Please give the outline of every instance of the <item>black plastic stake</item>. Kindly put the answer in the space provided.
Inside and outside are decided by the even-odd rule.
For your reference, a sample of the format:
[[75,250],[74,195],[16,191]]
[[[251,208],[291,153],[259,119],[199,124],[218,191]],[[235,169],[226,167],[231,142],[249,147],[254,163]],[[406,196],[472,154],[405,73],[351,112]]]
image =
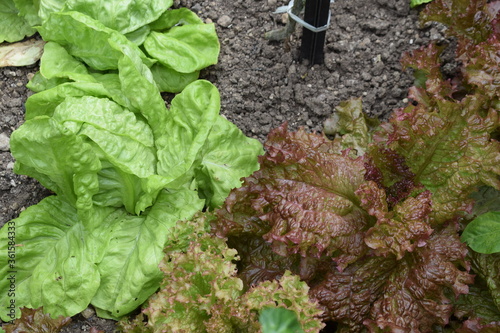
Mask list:
[[[322,64],[324,61],[324,47],[326,31],[314,32],[304,27],[303,32],[301,48],[301,59],[308,59],[311,65],[316,64]],[[321,27],[326,25],[328,21],[329,15],[330,0],[306,0],[305,6],[304,21],[315,27]],[[296,0],[301,1],[303,0]]]

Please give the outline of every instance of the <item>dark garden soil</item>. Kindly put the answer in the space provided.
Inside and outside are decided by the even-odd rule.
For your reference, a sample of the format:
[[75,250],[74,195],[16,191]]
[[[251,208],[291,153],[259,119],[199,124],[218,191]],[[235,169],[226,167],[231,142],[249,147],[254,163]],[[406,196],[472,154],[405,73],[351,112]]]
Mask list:
[[[418,10],[409,8],[409,0],[339,0],[331,4],[332,17],[331,25],[326,34],[325,64],[312,66],[299,60],[301,28],[285,42],[269,42],[262,37],[265,32],[283,26],[284,15],[271,13],[278,7],[287,4],[282,0],[197,0],[175,1],[175,6],[190,8],[206,21],[216,23],[221,45],[219,63],[202,72],[202,77],[214,83],[220,90],[222,107],[221,113],[234,123],[247,135],[263,141],[270,130],[287,121],[292,130],[302,126],[312,131],[321,131],[323,123],[341,101],[354,97],[362,97],[365,112],[371,115],[386,119],[393,109],[405,106],[408,89],[414,81],[410,72],[402,72],[399,60],[403,52],[425,45],[431,40],[448,43],[443,34],[443,28],[435,24],[419,29]],[[23,210],[51,193],[33,180],[13,173],[14,161],[9,151],[9,136],[23,121],[23,105],[30,92],[24,86],[37,70],[37,65],[23,68],[0,68],[0,225],[17,216]],[[99,319],[90,312],[90,320],[79,314],[64,332],[89,332],[92,326],[107,332],[113,332],[113,322]],[[443,68],[452,72],[451,62]]]

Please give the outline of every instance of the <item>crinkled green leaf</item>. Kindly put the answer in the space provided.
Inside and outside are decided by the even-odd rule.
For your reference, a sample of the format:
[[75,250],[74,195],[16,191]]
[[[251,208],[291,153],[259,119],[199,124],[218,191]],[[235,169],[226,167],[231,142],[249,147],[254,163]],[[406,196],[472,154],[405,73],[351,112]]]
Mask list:
[[304,332],[319,332],[325,325],[319,321],[319,317],[323,312],[318,308],[318,304],[310,300],[309,293],[309,288],[307,284],[301,281],[299,277],[287,271],[278,281],[266,281],[247,291],[242,297],[242,304],[250,310],[256,309],[260,309],[268,307],[280,307],[288,309],[295,312]]
[[85,96],[106,97],[117,99],[123,102],[123,99],[116,98],[109,90],[104,87],[102,83],[82,82],[67,82],[55,86],[32,95],[27,99],[25,106],[26,110],[25,119],[27,120],[32,119],[38,116],[52,116],[56,107],[69,97],[81,97]]
[[36,72],[34,75],[27,84],[26,87],[31,90],[35,92],[39,92],[53,88],[60,84],[67,82],[71,81],[70,80],[66,78],[54,78],[50,80],[47,79],[42,76],[40,72]]
[[153,76],[149,68],[143,62],[141,58],[141,53],[137,51],[135,47],[131,46],[130,42],[125,41],[121,38],[114,38],[118,35],[115,35],[108,41],[112,48],[121,54],[117,63],[119,71],[118,76],[120,84],[119,87],[128,100],[132,107],[145,117],[153,131],[156,140],[166,135],[165,123],[167,116],[167,109],[157,87],[154,82]]
[[[137,210],[135,206],[141,195],[141,180],[156,174],[156,152],[154,148],[154,141],[152,132],[148,125],[134,114],[108,99],[86,96],[81,98],[68,97],[55,110],[52,119],[57,122],[76,135],[84,136],[97,145],[94,149],[95,154],[99,156],[102,164],[107,165],[107,171],[100,170],[99,176],[99,182],[106,182],[99,189],[95,203],[119,207],[123,205],[131,214]],[[113,178],[113,187],[105,181]]]
[[138,119],[135,114],[125,109],[108,99],[85,96],[83,97],[67,97],[55,110],[52,119],[60,124],[69,131],[75,134],[86,136],[100,147],[107,159],[127,172],[145,178],[155,173],[156,157],[153,149],[154,143],[153,134],[149,126],[142,119]]
[[189,85],[179,94],[175,96],[171,103],[171,107],[164,125],[165,130],[161,137],[156,140],[158,159],[158,174],[164,177],[174,180],[184,174],[190,169],[201,150],[205,144],[212,128],[216,122],[220,108],[220,98],[218,90],[210,82],[203,80],[197,80]]
[[193,241],[185,251],[168,253],[160,267],[165,275],[160,292],[151,297],[147,307],[143,311],[149,317],[148,322],[155,331],[160,329],[172,331],[183,330],[193,332],[205,332],[205,321],[209,321],[213,311],[217,311],[217,306],[234,307],[237,299],[242,293],[243,286],[240,280],[235,277],[236,271],[235,264],[231,262],[237,259],[236,251],[228,248],[222,239],[212,238],[207,235],[200,237],[199,241]]
[[[23,306],[33,308],[43,306],[45,311],[55,316],[72,316],[86,308],[99,286],[100,280],[99,274],[91,253],[85,251],[85,241],[90,230],[84,227],[74,207],[59,197],[52,196],[43,200],[37,205],[30,207],[16,219],[5,224],[15,229],[15,241],[8,238],[8,228],[2,228],[0,232],[2,256],[2,276],[9,276],[14,278],[15,286],[16,318],[19,314],[19,307]],[[10,302],[8,292],[10,281],[4,278],[0,282],[1,297],[0,301],[4,310]],[[7,250],[15,255],[14,260],[8,263]],[[2,311],[0,315],[2,319],[7,321],[13,319],[6,316],[6,311]]]
[[[169,236],[169,230],[180,220],[190,218],[203,207],[203,200],[199,199],[193,190],[162,192],[154,207],[141,216],[130,216],[122,209],[96,207],[95,209],[77,213],[76,209],[58,196],[45,199],[39,204],[28,209],[17,219],[6,224],[15,226],[16,234],[14,244],[9,244],[8,228],[2,228],[1,236],[5,241],[2,249],[3,257],[2,274],[14,274],[16,281],[16,306],[42,307],[50,314],[73,316],[87,307],[90,302],[114,317],[119,317],[133,310],[148,298],[158,287],[162,275],[158,267],[163,255],[163,249],[168,241],[177,241]],[[8,297],[9,280],[1,280],[0,287],[2,294],[1,303],[7,305],[10,301]],[[15,247],[15,262],[9,267],[7,246]]]
[[25,18],[19,15],[19,11],[14,1],[12,0],[3,0],[0,4],[0,22],[3,22],[0,26],[0,43],[5,42],[14,42],[22,40],[26,36],[30,36],[34,34],[36,30],[32,28],[30,24],[25,20]]
[[242,184],[241,178],[249,175],[260,168],[256,156],[263,154],[262,145],[257,140],[248,138],[233,124],[220,115],[215,121],[208,137],[206,145],[202,149],[201,153],[202,155],[201,160],[196,168],[195,175],[200,194],[207,200],[207,205],[212,208],[221,206],[231,190],[238,187]]
[[461,238],[462,241],[467,243],[474,251],[481,253],[488,254],[500,252],[500,212],[496,211],[491,211],[478,216],[469,223],[463,232]]
[[432,210],[431,195],[429,191],[423,192],[415,198],[411,197],[396,206],[390,212],[388,209],[385,192],[377,187],[376,183],[370,182],[361,185],[356,192],[361,198],[362,205],[371,215],[376,217],[377,221],[376,225],[369,229],[365,235],[365,243],[370,247],[379,255],[387,256],[390,252],[399,259],[403,258],[406,252],[412,252],[418,247],[424,246],[432,231],[430,214]]
[[129,41],[125,36],[112,29],[106,27],[100,22],[95,20],[84,14],[77,12],[57,12],[49,15],[47,19],[42,26],[37,29],[45,40],[56,42],[61,45],[67,50],[69,54],[82,60],[92,68],[100,70],[118,69],[118,60],[122,57],[122,52],[112,47],[108,40],[112,38],[121,42],[134,50],[147,65],[151,66],[155,62],[147,58],[138,47],[138,46]]
[[172,6],[174,0],[108,0],[104,2],[92,0],[67,0],[65,3],[65,10],[70,11],[76,11],[85,14],[102,23],[109,28],[116,30],[124,34],[131,32],[158,19],[162,13]]
[[396,260],[394,256],[382,257],[368,257],[349,266],[342,272],[331,270],[322,282],[311,288],[310,296],[318,301],[327,314],[326,319],[339,322],[341,332],[361,332],[365,324],[372,332],[393,331],[429,332],[434,324],[446,325],[453,311],[453,307],[445,294],[446,289],[452,291],[457,295],[468,293],[467,284],[472,283],[473,277],[466,272],[459,269],[456,264],[463,264],[467,249],[460,242],[454,228],[447,228],[430,236],[426,246],[415,249],[413,253],[408,253],[400,260]]
[[39,2],[39,8],[38,13],[43,23],[47,20],[51,13],[62,11],[67,0],[38,0]]
[[13,0],[17,9],[19,10],[19,15],[23,16],[28,23],[32,26],[35,26],[41,24],[41,19],[38,14],[39,9],[40,5],[40,0]]
[[46,117],[40,117],[25,122],[20,128],[13,132],[10,142],[11,151],[16,160],[15,169],[17,173],[28,175],[37,179],[46,187],[58,194],[63,195],[66,200],[74,204],[80,209],[89,209],[92,205],[92,195],[96,193],[98,189],[97,172],[102,168],[99,159],[89,144],[85,142],[83,138],[61,127],[54,121]]
[[72,318],[60,316],[54,319],[48,314],[43,314],[43,308],[33,309],[25,308],[21,308],[21,317],[17,319],[11,324],[4,324],[3,327],[5,331],[1,330],[0,332],[9,333],[21,333],[19,332],[28,333],[59,333],[63,327],[68,325],[71,321]]
[[[108,93],[108,97],[117,103],[135,113],[139,113],[139,110],[133,106],[133,104],[126,94],[122,87],[119,75],[114,73],[98,74],[100,73],[93,73],[94,78],[96,79],[98,83],[102,84]],[[99,95],[88,94],[93,96],[97,96]]]
[[125,215],[107,223],[104,227],[110,238],[109,243],[98,266],[101,277],[101,283],[91,303],[96,307],[107,311],[111,317],[118,318],[134,310],[156,291],[162,278],[158,265],[163,258],[163,249],[169,241],[178,241],[170,237],[171,230],[179,220],[189,219],[203,207],[203,200],[199,199],[194,191],[186,190],[178,191],[163,191],[158,198],[156,204],[147,212],[140,216]]
[[246,179],[242,187],[233,191],[229,196],[223,210],[219,211],[220,221],[216,229],[224,236],[238,236],[242,233],[251,231],[271,243],[275,252],[284,256],[294,253],[310,256],[330,255],[337,250],[336,261],[343,267],[363,255],[368,250],[363,241],[363,231],[372,219],[360,206],[361,202],[355,193],[359,186],[365,182],[363,161],[361,157],[354,159],[337,151],[334,144],[323,136],[303,132],[289,133],[284,126],[272,131],[265,146],[268,153],[260,159],[261,169]]
[[163,65],[181,73],[191,73],[217,63],[220,48],[214,24],[188,24],[174,27],[164,33],[152,32],[144,42],[144,46],[148,54],[159,61]]
[[471,210],[471,201],[467,198],[480,185],[487,185],[500,189],[500,182],[498,178],[500,171],[500,145],[497,141],[490,138],[490,133],[495,130],[498,120],[497,111],[490,110],[486,116],[481,116],[479,112],[482,108],[482,98],[474,95],[466,97],[459,102],[442,99],[435,100],[436,105],[430,109],[425,104],[412,105],[395,113],[379,139],[386,142],[387,147],[395,151],[405,159],[407,165],[415,176],[414,181],[422,184],[433,193],[433,208],[438,222],[451,218],[457,213],[462,214]]
[[369,119],[365,116],[362,110],[362,103],[361,99],[352,99],[348,101],[342,102],[336,108],[336,112],[324,123],[324,132],[328,135],[333,135],[337,134],[341,149],[354,149],[357,155],[360,156],[364,154],[368,147],[368,145],[371,141],[370,129],[378,125],[378,121]]

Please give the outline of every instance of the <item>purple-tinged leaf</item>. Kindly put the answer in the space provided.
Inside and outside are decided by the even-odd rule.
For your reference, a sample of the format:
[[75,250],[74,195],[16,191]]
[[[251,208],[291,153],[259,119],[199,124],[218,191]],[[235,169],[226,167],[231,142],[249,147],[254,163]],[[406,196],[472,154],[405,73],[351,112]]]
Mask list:
[[4,324],[2,327],[6,333],[55,333],[60,332],[60,330],[71,322],[71,318],[69,317],[60,316],[54,319],[48,314],[43,313],[43,308],[34,309],[26,308],[21,308],[21,317],[17,319],[11,324]]
[[355,192],[364,181],[364,163],[361,157],[354,159],[343,153],[338,152],[333,143],[323,136],[305,133],[302,129],[295,133],[288,133],[285,125],[272,132],[266,145],[268,153],[260,159],[261,169],[246,179],[242,187],[232,192],[227,200],[223,209],[218,212],[220,222],[216,227],[217,233],[229,237],[247,233],[261,236],[272,245],[274,251],[283,256],[298,253],[303,256],[318,257],[336,252],[336,261],[342,267],[362,256],[368,249],[363,242],[363,230],[371,219],[361,207]]
[[416,248],[413,253],[408,253],[399,261],[394,256],[382,257],[368,257],[348,266],[343,272],[330,271],[324,280],[311,288],[310,295],[319,302],[325,312],[325,319],[335,321],[341,324],[342,332],[363,332],[363,323],[373,332],[429,332],[434,324],[445,325],[452,314],[453,307],[445,292],[450,291],[457,295],[467,293],[469,285],[474,278],[465,271],[459,269],[456,265],[466,265],[464,259],[467,251],[465,245],[460,242],[454,228],[448,227],[431,235],[425,247]]
[[486,40],[495,30],[493,23],[498,11],[498,6],[487,4],[487,0],[435,0],[422,11],[421,16],[422,22],[435,21],[440,22],[448,26],[448,34],[455,36],[466,37],[478,42]]
[[482,321],[476,318],[475,319],[471,319],[464,322],[462,327],[456,330],[456,333],[496,333],[500,332],[500,321],[498,322],[482,323]]
[[433,208],[437,224],[452,218],[457,214],[462,215],[471,210],[472,202],[468,197],[481,185],[487,185],[500,189],[500,143],[490,138],[490,134],[498,127],[498,113],[491,108],[485,116],[481,116],[484,98],[476,95],[470,95],[458,102],[445,99],[436,100],[436,106],[429,108],[426,104],[411,105],[394,113],[388,125],[383,127],[382,131],[377,134],[377,142],[385,142],[387,147],[393,150],[403,157],[411,171],[415,176],[414,181],[423,185],[433,193]]
[[369,213],[377,218],[377,223],[365,233],[365,242],[370,248],[375,249],[375,254],[386,256],[391,253],[397,256],[397,260],[402,259],[406,252],[413,252],[417,247],[421,247],[425,245],[428,238],[433,231],[430,226],[431,200],[431,193],[428,191],[423,192],[414,198],[410,197],[403,202],[395,206],[393,210],[389,212],[384,191],[376,187],[374,183],[367,183],[360,186],[356,193],[360,196],[363,206]]
[[458,60],[462,61],[463,65],[462,72],[467,82],[476,89],[483,95],[488,96],[490,100],[500,99],[500,43],[498,34],[492,34],[486,41],[479,43],[473,43],[467,40],[460,40],[458,48]]

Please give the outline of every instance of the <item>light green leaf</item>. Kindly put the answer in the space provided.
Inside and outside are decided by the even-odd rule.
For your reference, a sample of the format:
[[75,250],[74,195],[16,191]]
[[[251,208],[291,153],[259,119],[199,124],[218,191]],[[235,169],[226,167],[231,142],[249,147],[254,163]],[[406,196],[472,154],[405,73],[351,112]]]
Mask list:
[[165,11],[157,20],[153,22],[149,25],[151,29],[157,31],[161,31],[169,29],[177,25],[194,24],[203,24],[203,21],[192,11],[186,8],[179,8]]
[[422,4],[428,3],[432,1],[433,0],[411,0],[410,3],[410,5],[412,8]]
[[142,45],[147,37],[151,31],[150,27],[146,25],[136,30],[126,34],[125,35],[129,41],[130,40],[133,43],[137,45]]
[[251,174],[259,168],[257,156],[264,153],[262,146],[259,141],[247,137],[233,124],[221,116],[218,116],[207,139],[207,142],[203,149],[201,158],[195,172],[199,193],[207,199],[207,205],[213,208],[221,206],[231,190],[232,189],[241,186],[241,179]]
[[119,70],[118,76],[122,93],[126,96],[133,108],[139,111],[148,121],[153,131],[155,137],[165,135],[164,123],[167,115],[167,109],[158,89],[154,82],[153,76],[150,70],[142,61],[138,52],[129,42],[115,36],[113,36],[109,41],[114,50],[121,54],[118,64]]
[[199,76],[199,70],[191,73],[180,73],[170,68],[164,66],[156,62],[151,68],[152,73],[159,90],[163,92],[178,93],[182,91],[187,85],[195,81]]
[[92,207],[92,195],[98,191],[97,173],[101,167],[100,161],[89,144],[85,143],[82,138],[60,127],[47,117],[40,117],[25,122],[20,128],[13,132],[10,141],[11,151],[16,160],[15,171],[20,174],[28,175],[37,179],[46,187],[58,194],[62,195],[79,209],[88,209]]
[[51,13],[58,12],[62,10],[63,10],[66,0],[39,0],[39,9],[38,14],[43,22],[45,22],[48,18]]
[[212,24],[189,24],[171,28],[167,33],[152,32],[144,42],[144,46],[148,54],[159,61],[163,65],[182,73],[191,73],[217,63],[220,47],[214,25]]
[[144,216],[127,216],[110,224],[108,231],[112,236],[108,248],[98,268],[101,275],[101,285],[92,301],[93,305],[103,310],[108,311],[111,316],[120,317],[134,310],[158,289],[163,276],[158,266],[164,256],[163,249],[170,238],[171,229],[181,220],[190,218],[203,207],[203,200],[198,198],[196,192],[188,190],[162,191],[155,205]]
[[96,266],[92,261],[88,253],[84,252],[85,246],[84,241],[87,233],[82,223],[77,223],[70,228],[62,232],[57,242],[52,243],[50,248],[46,248],[46,254],[33,271],[30,285],[31,303],[36,308],[43,306],[44,310],[54,316],[72,316],[84,310],[99,287],[100,281],[99,273]]
[[26,87],[31,90],[35,92],[39,92],[53,88],[60,84],[67,82],[71,81],[70,80],[66,78],[62,79],[63,78],[54,78],[49,80],[42,76],[40,72],[36,72],[29,82],[27,83]]
[[155,143],[157,150],[158,163],[157,168],[157,175],[149,177],[144,183],[143,188],[149,195],[142,197],[135,210],[142,210],[151,205],[158,192],[165,187],[172,188],[184,187],[192,181],[194,174],[193,166],[200,151],[204,145],[219,113],[220,105],[220,98],[217,88],[207,81],[197,80],[189,85],[172,100],[171,110],[164,114],[166,119],[162,121],[163,126],[159,127],[157,123],[150,121],[155,137]]
[[118,69],[118,61],[121,57],[122,53],[111,46],[108,40],[112,38],[117,40],[133,49],[149,67],[155,62],[146,57],[135,44],[129,41],[125,36],[82,13],[76,12],[60,12],[50,14],[42,26],[37,29],[45,40],[56,42],[64,47],[73,56],[79,58],[92,68],[100,70]]
[[39,0],[13,0],[17,9],[19,10],[19,15],[25,17],[23,18],[27,21],[29,25],[34,26],[41,24],[41,19],[38,14],[39,8]]
[[485,254],[488,254],[500,252],[500,212],[495,212],[488,212],[479,216],[467,225],[461,237],[462,241],[467,243],[474,251]]
[[168,134],[157,141],[158,154],[158,174],[164,177],[174,180],[187,172],[193,164],[200,150],[204,146],[212,127],[216,121],[220,108],[220,97],[217,88],[207,81],[203,80],[197,80],[189,85],[179,94],[172,100],[169,116],[164,126],[169,129]]
[[85,65],[73,57],[60,45],[54,42],[47,42],[45,45],[40,65],[40,72],[44,78],[48,79],[57,78],[66,78],[73,81],[84,82],[95,82],[96,80],[89,74]]
[[[0,231],[0,247],[2,255],[0,257],[0,267],[1,276],[13,276],[15,283],[15,295],[16,317],[20,314],[19,307],[23,306],[33,308],[44,306],[44,310],[54,316],[62,315],[67,316],[72,316],[86,308],[99,286],[99,278],[97,266],[93,264],[92,255],[84,251],[85,239],[88,234],[88,229],[84,228],[78,217],[74,207],[59,197],[51,196],[41,201],[38,205],[32,206],[22,213],[19,218],[9,222]],[[11,302],[8,293],[10,281],[4,278],[0,280],[0,303],[3,309]],[[0,316],[4,321],[14,319],[6,316],[6,311],[1,311]],[[13,243],[9,236],[8,231],[14,231],[15,237]],[[13,261],[7,262],[8,250],[12,255]]]
[[81,97],[85,96],[108,97],[114,100],[119,104],[126,107],[125,105],[128,101],[114,91],[112,92],[104,87],[102,83],[82,82],[66,82],[30,96],[27,100],[25,105],[26,109],[25,119],[32,119],[38,116],[52,116],[56,107],[69,97]]
[[138,214],[146,208],[142,208],[136,212],[136,206],[139,201],[148,199],[149,204],[148,206],[152,204],[156,197],[156,193],[153,197],[143,191],[142,187],[145,182],[146,181],[133,174],[124,172],[123,170],[114,165],[103,157],[101,159],[102,169],[98,172],[99,190],[93,197],[94,203],[101,206],[116,207],[124,206],[127,211],[133,214]]
[[[128,212],[132,213],[136,211],[136,203],[142,194],[141,187],[142,179],[156,174],[156,152],[154,146],[153,134],[150,128],[142,119],[138,119],[135,114],[123,108],[108,99],[86,96],[77,98],[69,97],[56,108],[52,119],[73,134],[86,137],[94,143],[93,150],[103,163],[107,165],[107,170],[99,172],[99,192],[95,202],[98,204],[118,207],[124,205]],[[110,190],[109,194],[106,190]]]
[[97,81],[103,85],[108,92],[111,99],[117,103],[133,112],[137,113],[139,110],[134,107],[131,102],[124,93],[122,89],[121,82],[118,74],[112,73],[101,74],[97,73],[91,73]]
[[262,326],[262,332],[265,333],[304,333],[304,332],[299,322],[296,314],[291,310],[284,308],[279,307],[277,308],[269,307],[262,310],[259,317],[259,321]]
[[52,119],[72,133],[87,136],[101,148],[107,159],[127,172],[135,174],[141,177],[146,177],[155,173],[156,158],[153,149],[154,144],[153,135],[150,128],[143,120],[137,119],[136,115],[108,99],[89,96],[82,97],[69,97],[56,108]]
[[5,41],[10,42],[14,42],[22,40],[25,36],[29,36],[33,35],[37,31],[31,27],[31,26],[23,17],[19,15],[19,11],[16,6],[13,0],[2,0],[0,3],[0,43]]
[[108,0],[104,1],[86,0],[66,0],[66,10],[75,11],[85,14],[100,22],[110,28],[125,34],[136,30],[158,19],[162,13],[172,6],[174,0]]

